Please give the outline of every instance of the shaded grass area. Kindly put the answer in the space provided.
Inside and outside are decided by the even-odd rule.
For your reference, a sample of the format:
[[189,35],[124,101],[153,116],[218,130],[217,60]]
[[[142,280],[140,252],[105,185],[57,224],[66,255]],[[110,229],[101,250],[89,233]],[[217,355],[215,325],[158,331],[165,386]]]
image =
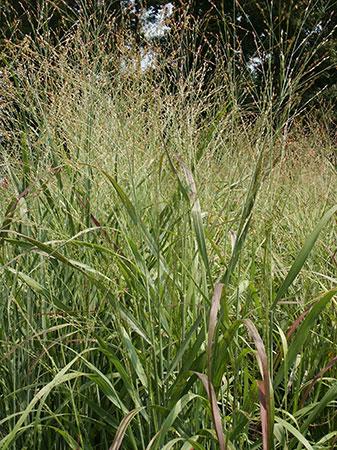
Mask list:
[[219,83],[211,94],[198,91],[198,77],[181,83],[174,94],[165,88],[165,73],[109,73],[102,58],[88,58],[85,48],[50,49],[48,56],[28,46],[15,50],[16,58],[3,74],[6,94],[0,117],[9,137],[2,149],[0,256],[0,346],[0,448],[113,449],[259,449],[331,449],[336,445],[336,279],[336,175],[333,165],[324,157],[334,145],[322,126],[311,121],[311,129],[305,132],[300,122],[288,132],[272,129],[268,107],[253,117],[240,109],[221,110],[222,99],[229,93]]

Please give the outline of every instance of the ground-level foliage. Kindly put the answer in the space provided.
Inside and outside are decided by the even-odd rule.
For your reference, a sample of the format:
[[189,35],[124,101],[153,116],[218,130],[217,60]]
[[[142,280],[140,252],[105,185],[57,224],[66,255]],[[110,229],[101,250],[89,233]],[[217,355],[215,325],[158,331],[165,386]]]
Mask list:
[[252,449],[333,449],[337,443],[336,295],[336,170],[325,156],[331,154],[334,145],[321,123],[298,121],[273,130],[270,103],[261,99],[261,113],[254,116],[227,103],[226,83],[215,83],[213,92],[198,91],[198,74],[176,86],[174,93],[165,89],[166,70],[149,73],[110,69],[121,65],[100,54],[94,59],[90,49],[73,41],[63,48],[34,48],[26,41],[3,72],[2,85],[7,87],[1,117],[5,137],[1,155],[0,304],[0,448],[5,449]]

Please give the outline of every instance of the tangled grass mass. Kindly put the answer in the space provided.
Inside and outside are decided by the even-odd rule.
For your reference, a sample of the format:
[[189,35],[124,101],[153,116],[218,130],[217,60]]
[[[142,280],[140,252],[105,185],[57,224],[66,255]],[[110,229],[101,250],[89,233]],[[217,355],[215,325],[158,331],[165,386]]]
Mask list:
[[187,450],[294,449],[320,450],[337,448],[337,313],[336,194],[335,137],[329,121],[329,109],[322,105],[319,118],[311,111],[294,114],[289,110],[276,122],[272,95],[265,91],[254,110],[240,106],[235,81],[220,64],[206,90],[203,85],[207,71],[199,67],[172,83],[172,55],[157,57],[155,66],[143,71],[134,47],[120,44],[119,51],[108,52],[101,43],[78,32],[58,44],[29,38],[7,45],[1,77],[0,238],[0,448],[17,450],[78,449]]

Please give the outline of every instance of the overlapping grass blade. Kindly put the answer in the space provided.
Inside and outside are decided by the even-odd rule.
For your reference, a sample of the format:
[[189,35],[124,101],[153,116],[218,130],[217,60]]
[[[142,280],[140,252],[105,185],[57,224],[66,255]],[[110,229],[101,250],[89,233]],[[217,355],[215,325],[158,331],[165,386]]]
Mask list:
[[326,293],[321,295],[315,302],[308,313],[305,318],[300,325],[297,330],[296,336],[292,340],[288,347],[288,351],[284,361],[283,361],[275,375],[273,383],[275,388],[281,383],[284,373],[284,365],[286,365],[289,369],[294,362],[298,353],[299,353],[305,344],[319,316],[332,299],[337,293],[337,288],[336,288]]
[[272,307],[273,310],[281,299],[282,299],[295,279],[302,268],[310,253],[322,230],[337,211],[337,205],[335,205],[326,212],[310,235],[309,235],[289,271],[285,279],[279,288],[276,294]]
[[212,416],[214,425],[219,445],[220,450],[227,450],[227,446],[225,440],[220,412],[218,407],[215,393],[214,388],[209,378],[205,374],[197,373],[196,374],[201,381],[206,391],[211,407]]
[[274,448],[274,436],[273,432],[274,424],[274,410],[273,391],[270,376],[267,356],[264,344],[260,335],[254,324],[247,318],[244,323],[250,335],[254,342],[257,351],[256,355],[259,365],[262,381],[258,382],[262,428],[263,442],[263,450],[270,450]]
[[109,449],[110,450],[119,450],[121,447],[123,440],[123,438],[126,432],[128,427],[132,420],[143,408],[138,408],[134,410],[129,412],[123,419],[118,428],[113,442]]

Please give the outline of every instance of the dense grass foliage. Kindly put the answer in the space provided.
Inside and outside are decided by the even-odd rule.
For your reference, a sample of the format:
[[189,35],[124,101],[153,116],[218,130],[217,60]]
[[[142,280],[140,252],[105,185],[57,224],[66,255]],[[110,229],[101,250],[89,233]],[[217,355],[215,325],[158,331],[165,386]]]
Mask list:
[[146,72],[121,69],[118,60],[77,39],[55,49],[42,42],[42,50],[27,41],[14,49],[3,71],[2,84],[4,93],[1,116],[4,137],[1,151],[0,226],[0,449],[8,449],[239,449],[332,449],[337,445],[336,292],[336,176],[334,166],[325,158],[334,147],[322,124],[294,122],[293,127],[272,128],[272,109],[267,98],[261,99],[260,114],[254,116],[233,106],[230,110],[221,108],[229,94],[227,83],[216,82],[211,92],[198,91],[198,74],[178,84],[174,93],[165,89],[166,69]]

